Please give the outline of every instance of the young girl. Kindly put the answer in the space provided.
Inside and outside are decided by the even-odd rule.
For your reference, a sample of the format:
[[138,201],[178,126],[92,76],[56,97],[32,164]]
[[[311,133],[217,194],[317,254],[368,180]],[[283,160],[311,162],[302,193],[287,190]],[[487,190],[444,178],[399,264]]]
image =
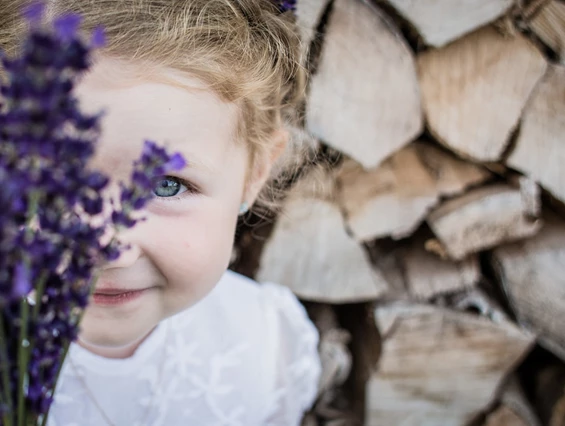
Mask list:
[[[106,29],[107,46],[97,52],[93,65],[76,86],[76,94],[85,112],[105,110],[101,138],[93,166],[112,176],[114,188],[129,176],[132,162],[138,157],[145,139],[157,141],[173,152],[180,152],[188,160],[188,167],[173,176],[163,176],[153,190],[154,196],[146,211],[147,219],[122,236],[131,246],[119,259],[105,266],[84,316],[78,341],[72,344],[61,374],[48,422],[50,426],[92,425],[243,426],[275,425],[296,426],[315,398],[320,367],[317,351],[318,335],[299,302],[286,288],[271,283],[260,284],[228,270],[237,218],[257,200],[289,138],[283,123],[287,105],[303,91],[303,78],[299,64],[299,43],[288,12],[281,16],[272,0],[55,0],[48,3],[47,13],[50,18],[69,11],[80,13],[87,33],[100,24]],[[21,36],[20,10],[27,0],[2,0],[0,11],[0,46],[11,55]]]

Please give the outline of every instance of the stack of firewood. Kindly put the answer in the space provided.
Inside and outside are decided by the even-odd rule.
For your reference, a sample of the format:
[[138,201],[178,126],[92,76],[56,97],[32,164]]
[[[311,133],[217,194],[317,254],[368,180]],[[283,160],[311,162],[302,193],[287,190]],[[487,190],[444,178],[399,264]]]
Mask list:
[[304,302],[321,333],[320,353],[325,366],[317,406],[304,423],[308,425],[516,425],[565,425],[565,65],[565,4],[555,0],[299,0],[298,19],[304,41],[305,65],[312,74],[304,107],[304,126],[295,133],[317,143],[317,161],[305,165],[299,178],[293,181],[280,213],[269,224],[241,226],[234,268],[261,281],[274,281],[288,286]]

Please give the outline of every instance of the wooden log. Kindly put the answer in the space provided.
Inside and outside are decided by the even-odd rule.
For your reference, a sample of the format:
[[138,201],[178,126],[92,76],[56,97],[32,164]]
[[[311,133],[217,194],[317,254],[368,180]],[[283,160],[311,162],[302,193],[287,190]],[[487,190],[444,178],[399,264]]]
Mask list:
[[483,424],[486,426],[530,426],[517,414],[508,407],[503,405],[496,410],[488,416],[486,422]]
[[309,311],[310,317],[316,326],[320,334],[319,354],[322,366],[322,371],[318,387],[318,396],[322,395],[322,400],[326,396],[332,397],[336,387],[342,384],[346,380],[350,373],[352,365],[352,356],[347,346],[351,339],[351,335],[347,330],[340,328],[337,317],[334,310],[331,305],[321,304],[316,304]]
[[534,341],[533,336],[507,321],[496,323],[479,316],[428,305],[408,304],[396,304],[377,308],[375,312],[376,323],[384,339],[381,357],[377,369],[367,384],[367,399],[366,424],[371,426],[386,425],[420,426],[425,425],[459,426],[467,423],[488,406],[495,398],[497,389],[508,372],[513,369],[529,350]]
[[487,169],[474,164],[464,161],[434,146],[427,143],[415,143],[413,144],[423,165],[434,179],[437,191],[439,196],[452,196],[461,193],[470,186],[474,186],[487,180],[493,176]]
[[559,1],[553,0],[543,7],[531,20],[528,26],[559,58],[562,64],[565,57],[565,4]]
[[313,39],[317,36],[316,29],[319,23],[323,13],[329,2],[329,0],[308,0],[310,1],[297,2],[296,12],[297,22],[297,26],[300,32],[301,39],[303,44],[303,54],[306,56]]
[[539,334],[539,340],[542,345],[565,361],[565,327],[563,321],[565,317],[565,223],[551,217],[545,224],[537,236],[524,241],[496,248],[493,252],[493,265],[508,297],[510,303],[520,322],[529,327]]
[[536,84],[545,72],[546,62],[540,52],[526,39],[520,35],[506,39],[491,27],[487,27],[466,36],[440,49],[427,51],[418,56],[418,63],[423,106],[431,133],[443,144],[460,155],[479,161],[499,161],[511,134],[518,124],[524,106]]
[[348,227],[358,241],[366,241],[387,236],[397,239],[410,235],[421,223],[429,210],[436,204],[440,196],[459,193],[469,186],[486,180],[490,175],[485,169],[462,161],[428,144],[414,143],[404,148],[393,155],[379,167],[371,170],[366,170],[359,164],[351,160],[345,161],[337,173],[340,203],[344,210]]
[[524,113],[521,127],[514,151],[510,155],[507,162],[510,166],[518,169],[537,181],[557,198],[565,203],[565,169],[562,167],[565,161],[565,118],[562,112],[565,108],[565,98],[563,94],[565,87],[565,67],[555,65],[551,65],[548,69],[547,73],[536,89]]
[[518,184],[522,198],[523,205],[524,209],[524,214],[534,218],[540,217],[542,211],[541,190],[539,186],[531,179],[525,176],[518,177]]
[[479,282],[480,278],[480,272],[478,258],[472,255],[460,262],[455,262],[448,260],[443,260],[425,250],[424,246],[424,242],[420,240],[412,242],[402,257],[401,261],[404,266],[406,283],[409,294],[416,299],[425,300],[439,295],[471,288]]
[[517,376],[513,375],[506,382],[501,392],[500,402],[514,413],[526,426],[542,426],[539,418],[526,396],[524,392]]
[[306,128],[324,143],[350,156],[367,168],[376,167],[387,157],[412,140],[422,130],[423,124],[419,92],[413,55],[402,37],[375,7],[357,0],[335,0],[332,12],[327,25],[324,43],[317,71],[312,78],[306,109]]
[[412,23],[429,45],[440,47],[498,18],[513,4],[513,0],[480,0],[471,2],[464,0],[437,0],[419,1],[415,2],[411,0],[388,0],[398,11],[402,15]]
[[287,286],[300,297],[306,300],[333,303],[345,303],[376,299],[387,290],[387,283],[381,273],[371,266],[368,256],[360,244],[347,234],[340,209],[332,200],[333,194],[333,182],[312,178],[312,174],[308,174],[296,186],[289,195],[274,227],[272,234],[261,255],[260,265],[256,278],[260,281],[273,281]]
[[499,244],[533,235],[538,231],[541,225],[541,221],[529,215],[529,209],[525,210],[524,197],[520,190],[503,184],[499,184],[477,189],[458,197],[448,200],[429,215],[427,219],[429,226],[445,248],[449,256],[453,259],[460,260],[472,253],[493,247]]
[[359,164],[353,161],[345,161],[337,175],[340,191],[340,203],[344,208],[347,224],[355,238],[359,241],[366,241],[390,235],[394,238],[399,238],[411,234],[424,218],[426,214],[437,201],[438,196],[433,179],[421,162],[413,148],[407,147],[394,155],[380,167],[367,171]]

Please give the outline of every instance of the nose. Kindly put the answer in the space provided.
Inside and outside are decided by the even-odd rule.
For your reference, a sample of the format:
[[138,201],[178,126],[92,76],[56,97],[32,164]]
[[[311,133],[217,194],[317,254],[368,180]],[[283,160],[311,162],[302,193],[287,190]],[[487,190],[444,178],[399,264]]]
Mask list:
[[[141,257],[142,253],[141,247],[129,238],[124,238],[124,236],[120,234],[119,240],[123,245],[122,249],[118,258],[105,264],[103,267],[104,270],[120,268],[127,268],[131,266]],[[128,233],[131,231],[127,231]]]
[[[116,238],[121,243],[121,251],[118,258],[105,264],[102,269],[126,268],[134,264],[143,253],[139,243],[140,237],[139,227],[142,225],[139,223],[132,228],[120,230],[117,235],[112,227],[108,227],[106,232],[100,241],[106,244],[110,242],[112,238]],[[103,216],[107,218],[111,216],[114,206],[119,206],[119,190],[116,184],[111,183],[106,190],[104,194],[105,199]]]

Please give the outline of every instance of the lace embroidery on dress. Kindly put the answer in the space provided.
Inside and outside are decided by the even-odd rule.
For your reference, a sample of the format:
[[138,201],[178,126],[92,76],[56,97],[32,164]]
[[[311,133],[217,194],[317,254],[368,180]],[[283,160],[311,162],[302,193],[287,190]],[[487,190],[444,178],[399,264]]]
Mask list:
[[[133,357],[123,360],[110,360],[94,356],[82,348],[75,348],[73,359],[78,370],[109,417],[117,426],[298,426],[303,414],[311,405],[316,395],[321,363],[317,354],[318,334],[301,304],[287,288],[273,284],[259,284],[229,271],[208,297],[195,306],[164,321],[172,329],[165,343],[162,328],[144,342]],[[107,426],[69,365],[65,362],[48,426]],[[140,419],[149,407],[149,416]],[[161,367],[164,375],[159,381]]]
[[263,286],[263,293],[266,305],[272,305],[278,308],[278,322],[276,331],[281,341],[277,366],[276,388],[273,392],[269,403],[270,411],[266,419],[265,426],[276,426],[299,425],[304,412],[311,407],[317,394],[319,377],[321,373],[321,366],[317,349],[319,338],[317,330],[309,320],[306,311],[288,288],[266,282]]

